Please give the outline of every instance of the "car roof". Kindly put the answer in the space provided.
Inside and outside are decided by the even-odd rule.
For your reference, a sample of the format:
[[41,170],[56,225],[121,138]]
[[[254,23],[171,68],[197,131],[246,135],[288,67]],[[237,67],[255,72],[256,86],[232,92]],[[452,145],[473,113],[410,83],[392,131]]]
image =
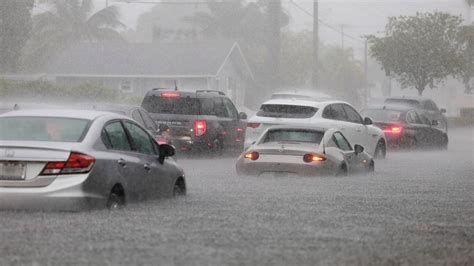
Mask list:
[[164,92],[174,92],[181,93],[179,94],[183,97],[198,98],[209,98],[222,97],[226,97],[226,96],[223,92],[215,90],[187,90],[160,88],[156,88],[147,92],[146,96],[161,96],[160,94]]
[[94,120],[102,116],[108,116],[120,118],[125,118],[127,117],[117,114],[108,112],[96,111],[85,110],[71,109],[28,109],[26,110],[21,110],[11,111],[0,115],[0,117],[16,117],[20,116],[29,117],[51,117],[72,118],[85,119],[90,120]]
[[365,110],[377,110],[396,111],[400,111],[407,112],[411,110],[416,110],[418,109],[411,107],[413,106],[401,105],[394,105],[388,104],[390,105],[378,106],[372,106],[362,109]]
[[261,104],[264,105],[268,105],[272,104],[279,105],[295,105],[302,106],[315,107],[320,109],[323,108],[328,105],[331,104],[339,103],[348,104],[347,102],[341,101],[329,100],[331,101],[314,101],[310,100],[294,99],[271,99]]
[[276,125],[268,128],[268,130],[281,129],[283,130],[288,129],[299,129],[317,131],[321,132],[325,132],[329,129],[320,127],[313,126],[309,126],[291,125]]
[[418,97],[407,97],[403,96],[401,97],[387,97],[385,100],[385,101],[390,100],[404,100],[417,101],[421,102],[424,101],[429,100],[428,98]]

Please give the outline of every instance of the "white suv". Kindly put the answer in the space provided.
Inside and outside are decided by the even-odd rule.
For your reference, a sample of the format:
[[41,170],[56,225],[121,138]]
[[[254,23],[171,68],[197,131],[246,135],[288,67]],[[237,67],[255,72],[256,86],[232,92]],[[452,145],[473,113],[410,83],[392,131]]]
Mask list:
[[368,153],[375,157],[384,158],[386,153],[386,140],[383,131],[377,127],[373,126],[370,118],[364,118],[357,112],[355,108],[346,102],[338,101],[321,101],[323,102],[289,99],[273,99],[263,103],[257,114],[248,120],[245,139],[245,147],[249,147],[261,134],[264,130],[273,125],[289,124],[296,125],[310,125],[325,128],[335,128],[341,130],[348,139],[350,143],[362,145]]

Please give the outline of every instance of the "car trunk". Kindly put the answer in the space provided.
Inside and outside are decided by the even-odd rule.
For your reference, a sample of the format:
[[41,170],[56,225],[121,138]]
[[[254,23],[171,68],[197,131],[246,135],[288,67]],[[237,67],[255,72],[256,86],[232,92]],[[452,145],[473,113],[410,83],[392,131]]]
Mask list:
[[0,187],[5,186],[10,186],[24,182],[31,182],[31,186],[39,186],[31,181],[38,177],[48,162],[66,162],[70,154],[70,148],[61,144],[58,145],[50,142],[44,143],[21,143],[8,141],[10,142],[0,142]]

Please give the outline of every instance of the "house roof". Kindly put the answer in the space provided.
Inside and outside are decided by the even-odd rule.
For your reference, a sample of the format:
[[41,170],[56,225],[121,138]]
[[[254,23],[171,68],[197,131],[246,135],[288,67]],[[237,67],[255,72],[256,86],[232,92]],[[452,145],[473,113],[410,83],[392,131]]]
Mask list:
[[135,44],[131,43],[82,43],[66,50],[50,62],[47,67],[48,74],[59,76],[157,76],[163,77],[192,76],[216,76],[233,51],[239,53],[245,62],[237,43],[228,41],[216,41],[212,42],[164,43]]

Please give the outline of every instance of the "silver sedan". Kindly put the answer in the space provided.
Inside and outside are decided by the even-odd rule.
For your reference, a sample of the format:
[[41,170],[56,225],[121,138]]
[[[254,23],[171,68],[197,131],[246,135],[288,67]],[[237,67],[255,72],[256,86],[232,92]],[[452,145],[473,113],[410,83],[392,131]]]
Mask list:
[[169,145],[158,145],[148,131],[126,116],[105,112],[72,110],[25,110],[8,112],[0,116],[0,209],[53,209],[76,210],[86,208],[99,208],[103,207],[118,208],[126,203],[144,199],[176,195],[184,195],[186,191],[185,175],[180,166],[170,157],[174,155],[174,148]]
[[364,152],[364,148],[356,144],[353,148],[341,132],[335,129],[320,129],[311,127],[289,126],[278,126],[267,129],[254,144],[249,147],[238,159],[236,165],[236,170],[239,175],[258,175],[268,173],[276,175],[296,175],[303,176],[326,175],[345,175],[350,172],[356,172],[365,171],[369,172],[374,171],[374,161],[368,153]]

